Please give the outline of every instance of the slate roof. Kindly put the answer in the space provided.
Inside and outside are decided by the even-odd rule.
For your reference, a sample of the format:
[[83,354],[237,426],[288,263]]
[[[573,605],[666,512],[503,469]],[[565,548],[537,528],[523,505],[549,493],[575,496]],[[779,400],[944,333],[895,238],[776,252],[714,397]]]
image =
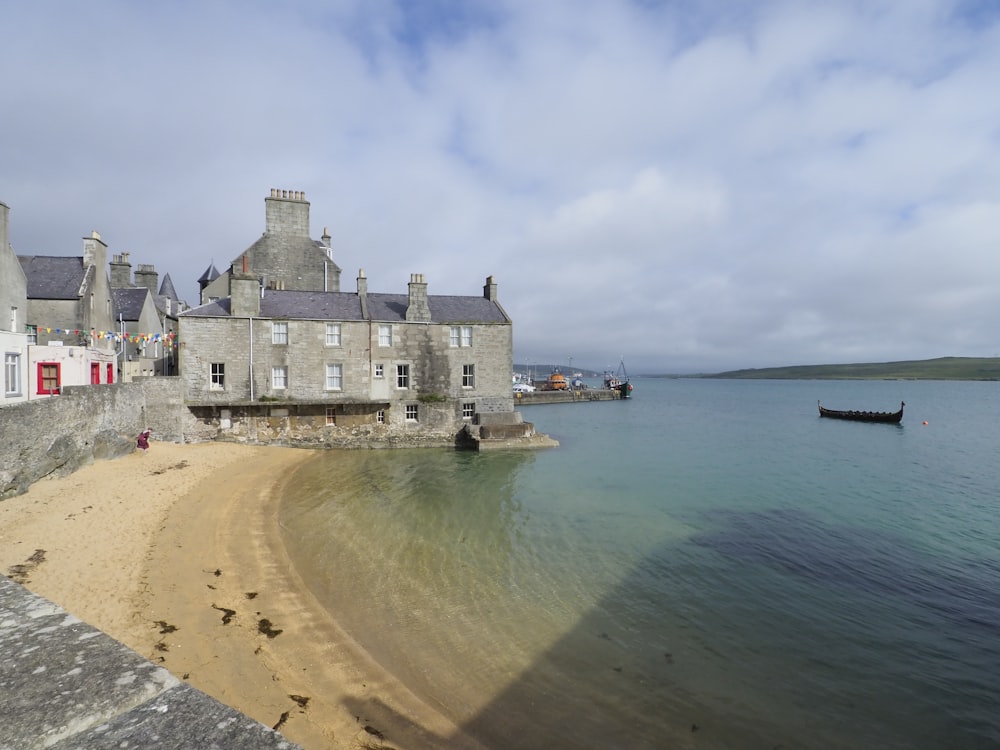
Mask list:
[[208,283],[214,280],[221,275],[214,265],[214,263],[210,263],[210,265],[197,281],[199,284],[204,283]]
[[114,315],[116,320],[120,314],[125,321],[139,321],[145,300],[150,291],[145,287],[135,287],[133,288],[115,288],[111,290],[112,295]]
[[[363,320],[360,299],[356,293],[277,290],[265,290],[261,303],[260,318],[358,321]],[[484,297],[465,296],[428,295],[428,302],[432,323],[509,323],[500,306]],[[385,322],[405,322],[408,303],[408,294],[392,294],[368,293],[369,320]],[[230,298],[224,298],[181,313],[181,317],[212,317],[229,316]]]
[[169,274],[170,273],[165,274],[159,290],[159,295],[168,298],[173,301],[180,301]]
[[[464,296],[428,295],[428,305],[433,323],[506,323],[508,320],[498,305],[482,296]],[[372,320],[391,322],[405,321],[409,299],[407,294],[394,294],[368,293],[369,314]]]
[[85,277],[85,271],[82,257],[64,256],[19,256],[18,259],[24,272],[27,282],[27,295],[28,299],[75,300],[79,298]]

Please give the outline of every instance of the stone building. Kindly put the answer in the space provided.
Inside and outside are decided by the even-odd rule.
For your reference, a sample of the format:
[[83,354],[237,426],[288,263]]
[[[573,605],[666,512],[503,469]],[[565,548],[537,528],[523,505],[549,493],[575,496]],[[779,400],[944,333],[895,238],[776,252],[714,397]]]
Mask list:
[[34,327],[35,343],[42,345],[55,341],[90,346],[101,349],[113,349],[113,341],[98,334],[114,330],[113,308],[107,269],[107,246],[95,230],[90,237],[83,238],[84,252],[82,256],[19,255],[19,260],[26,277],[29,315],[27,324]]
[[511,377],[513,366],[512,322],[500,304],[494,277],[487,278],[481,295],[428,295],[428,283],[422,274],[411,274],[406,293],[370,293],[364,270],[359,271],[355,292],[340,291],[340,270],[333,261],[326,233],[320,243],[308,239],[308,204],[298,191],[274,191],[266,200],[267,232],[223,273],[215,275],[213,266],[201,277],[203,305],[179,315],[180,371],[188,407],[204,422],[237,439],[335,445],[440,445],[502,434],[505,439],[530,437],[533,431],[514,410]]
[[29,396],[33,398],[58,394],[64,386],[115,383],[116,341],[114,331],[113,304],[107,270],[107,247],[96,230],[83,239],[84,251],[82,256],[19,255],[18,260],[26,279],[27,307],[26,325],[29,345]]
[[176,354],[177,316],[189,306],[179,299],[169,274],[165,274],[161,284],[154,264],[138,264],[133,277],[129,252],[114,255],[110,264],[110,279],[113,295],[117,332],[124,335],[122,373],[123,379],[128,380],[137,375],[177,375]]
[[481,296],[428,296],[426,280],[419,274],[412,274],[407,294],[368,293],[364,272],[359,273],[356,292],[320,292],[262,289],[256,274],[232,272],[232,295],[180,315],[180,367],[188,408],[228,430],[244,418],[264,417],[269,428],[294,430],[296,441],[348,442],[357,437],[392,443],[432,444],[453,443],[464,426],[480,423],[486,413],[520,422],[515,416],[511,386],[512,356],[512,324],[497,299],[497,286],[490,277]]

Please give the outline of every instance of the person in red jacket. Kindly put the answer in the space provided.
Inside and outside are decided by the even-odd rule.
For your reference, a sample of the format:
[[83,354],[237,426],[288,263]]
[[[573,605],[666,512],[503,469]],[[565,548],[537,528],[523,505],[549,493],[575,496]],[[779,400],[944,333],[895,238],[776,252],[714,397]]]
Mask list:
[[149,450],[149,440],[151,432],[150,428],[147,428],[137,436],[137,447],[145,453]]

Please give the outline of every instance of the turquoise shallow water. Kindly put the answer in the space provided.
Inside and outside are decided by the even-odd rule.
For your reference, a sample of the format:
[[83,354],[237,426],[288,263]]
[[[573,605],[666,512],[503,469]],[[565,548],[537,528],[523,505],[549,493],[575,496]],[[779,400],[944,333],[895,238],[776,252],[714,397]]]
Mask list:
[[[438,450],[328,453],[308,463],[295,477],[296,494],[284,502],[281,521],[295,565],[322,602],[372,655],[417,693],[491,747],[904,748],[992,748],[1000,746],[1000,481],[1000,383],[655,380],[639,379],[632,401],[524,407],[524,417],[562,442],[557,450],[479,455]],[[870,425],[817,418],[816,399],[830,407],[890,410],[907,401],[903,425]]]

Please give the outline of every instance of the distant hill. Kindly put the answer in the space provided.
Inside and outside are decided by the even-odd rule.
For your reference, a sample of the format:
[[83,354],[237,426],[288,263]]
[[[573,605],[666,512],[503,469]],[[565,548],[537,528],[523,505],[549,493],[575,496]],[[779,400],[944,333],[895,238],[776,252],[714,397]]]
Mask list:
[[982,358],[942,357],[937,359],[880,363],[862,363],[831,365],[813,365],[737,370],[708,375],[699,375],[691,377],[729,379],[843,379],[942,380],[1000,380],[1000,358]]

